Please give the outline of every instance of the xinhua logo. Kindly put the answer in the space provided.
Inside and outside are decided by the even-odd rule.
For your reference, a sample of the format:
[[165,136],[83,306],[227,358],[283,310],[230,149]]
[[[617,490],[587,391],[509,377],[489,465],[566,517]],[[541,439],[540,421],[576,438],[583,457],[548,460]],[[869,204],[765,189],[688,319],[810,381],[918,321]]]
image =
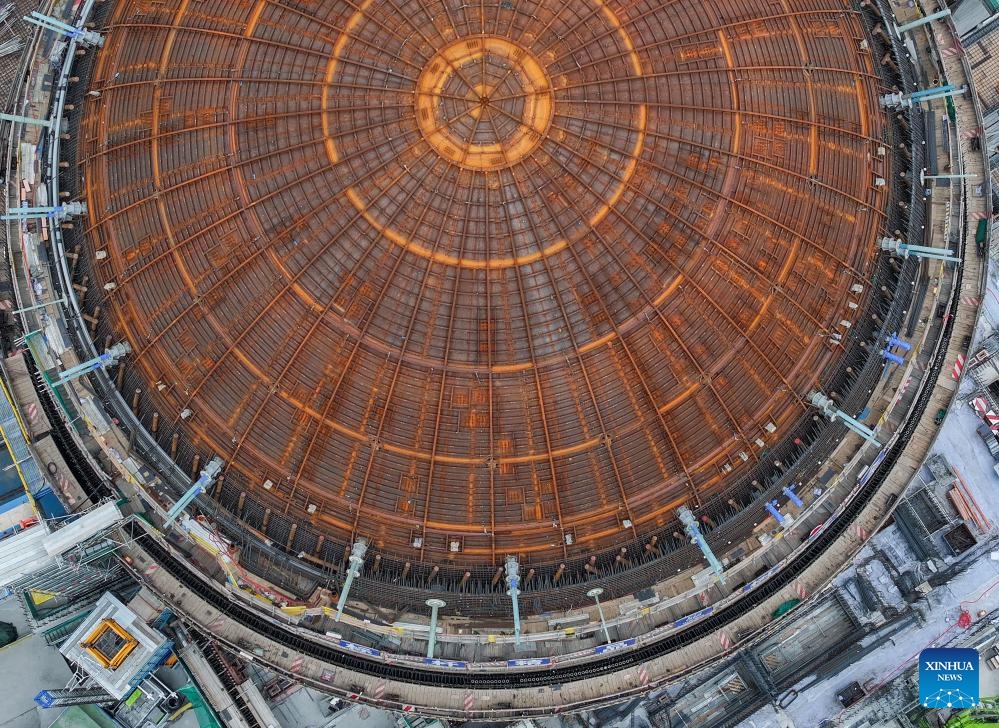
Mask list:
[[979,702],[979,654],[975,649],[959,648],[950,649],[934,648],[922,650],[919,659],[919,699],[924,708],[968,708],[977,706]]

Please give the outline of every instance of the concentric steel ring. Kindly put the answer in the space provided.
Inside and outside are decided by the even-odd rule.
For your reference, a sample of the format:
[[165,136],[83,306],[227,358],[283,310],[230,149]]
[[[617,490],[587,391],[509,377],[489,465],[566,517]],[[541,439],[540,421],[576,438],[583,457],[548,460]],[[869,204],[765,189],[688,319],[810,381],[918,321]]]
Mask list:
[[551,84],[541,66],[524,50],[504,38],[475,37],[456,41],[438,52],[418,79],[415,93],[417,122],[427,142],[440,154],[456,164],[472,170],[497,170],[516,163],[535,150],[547,132],[553,116]]
[[747,1],[506,0],[488,3],[451,0],[258,0],[209,7],[186,1],[118,0],[90,85],[101,95],[86,102],[82,154],[90,222],[87,234],[100,286],[113,281],[101,309],[135,351],[130,363],[148,383],[143,401],[200,453],[224,458],[226,487],[242,495],[230,506],[257,529],[281,517],[341,544],[363,535],[378,551],[404,558],[494,563],[508,552],[545,562],[618,544],[669,524],[676,506],[710,497],[755,466],[807,411],[806,393],[820,386],[839,355],[830,338],[859,315],[857,289],[870,270],[881,213],[870,161],[882,133],[870,58],[859,50],[860,23],[833,0],[763,6]]

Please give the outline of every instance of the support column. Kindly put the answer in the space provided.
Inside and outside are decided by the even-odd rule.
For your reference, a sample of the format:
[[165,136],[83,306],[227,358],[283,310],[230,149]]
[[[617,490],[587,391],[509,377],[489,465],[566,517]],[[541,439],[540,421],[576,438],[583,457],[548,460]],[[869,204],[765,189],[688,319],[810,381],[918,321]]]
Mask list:
[[17,314],[40,309],[55,305],[63,305],[67,302],[65,297],[62,297],[56,300],[45,302],[30,306],[10,311],[11,314]]
[[51,120],[23,116],[6,113],[0,113],[0,121],[10,121],[10,122],[51,127],[53,124]]
[[519,586],[520,581],[519,570],[519,563],[515,556],[508,556],[506,560],[505,567],[506,574],[505,579],[508,589],[507,594],[511,597],[513,616],[515,641],[519,642],[521,631],[521,626],[518,597],[520,593]]
[[611,640],[601,605],[598,597],[605,591],[600,587],[596,587],[587,591],[587,595],[595,600],[601,625],[607,644],[611,644]]
[[909,108],[918,103],[944,97],[964,94],[967,90],[966,85],[958,88],[951,85],[946,85],[939,87],[917,91],[910,94],[894,93],[885,95],[880,98],[881,106],[886,107],[896,107]]
[[223,461],[216,455],[202,470],[198,479],[185,494],[179,498],[168,511],[164,526],[169,527],[190,502],[203,493],[212,485],[222,469]]
[[130,353],[131,349],[127,342],[119,342],[108,349],[101,355],[65,370],[50,384],[54,387],[61,386],[85,374],[100,368],[105,368],[114,364],[122,357]]
[[838,420],[844,423],[847,427],[873,444],[880,446],[881,444],[876,438],[873,431],[861,422],[836,408],[831,400],[820,392],[812,391],[809,396],[809,401],[823,413],[829,420],[834,421]]
[[714,554],[706,540],[699,530],[699,526],[695,517],[687,506],[682,506],[677,509],[677,513],[679,518],[683,524],[687,534],[693,543],[698,546],[714,573],[718,575],[720,581],[724,584],[723,566]]
[[21,221],[25,220],[46,218],[59,220],[63,220],[71,217],[85,214],[87,209],[84,202],[71,202],[63,205],[40,207],[18,207],[10,208],[6,214],[0,216],[0,220],[8,221],[15,220]]
[[436,640],[437,621],[438,615],[438,610],[447,605],[444,601],[433,597],[425,602],[427,606],[431,608],[430,624],[429,639],[427,653],[427,658],[433,659]]
[[58,19],[43,14],[34,10],[30,15],[22,17],[24,21],[38,26],[69,38],[74,38],[81,44],[99,47],[103,45],[104,39],[100,34],[86,29],[68,24]]
[[927,175],[925,169],[920,170],[920,178],[921,186],[925,187],[926,180],[933,180],[944,179],[948,180],[965,179],[977,179],[979,175],[973,174],[943,174]]
[[337,602],[336,609],[335,621],[340,621],[353,580],[360,574],[368,544],[365,539],[360,538],[353,544],[351,554],[348,559],[349,565],[345,582]]
[[910,245],[897,238],[882,237],[879,241],[880,248],[904,259],[912,255],[916,257],[958,263],[962,260],[954,255],[951,250],[922,246]]
[[901,37],[901,34],[922,26],[931,22],[931,21],[951,15],[951,9],[945,9],[908,23],[899,26],[895,26],[896,33]]

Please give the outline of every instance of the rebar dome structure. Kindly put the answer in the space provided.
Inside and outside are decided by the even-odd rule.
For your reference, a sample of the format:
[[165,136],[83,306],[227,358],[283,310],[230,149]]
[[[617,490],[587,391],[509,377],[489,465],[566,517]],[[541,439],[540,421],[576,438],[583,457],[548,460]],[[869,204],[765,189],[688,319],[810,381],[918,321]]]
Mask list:
[[691,0],[247,0],[207,3],[117,0],[89,82],[78,156],[90,215],[84,235],[102,321],[132,346],[129,368],[143,380],[143,417],[153,412],[180,452],[225,460],[223,504],[258,529],[280,518],[320,538],[301,548],[293,529],[284,546],[323,556],[322,546],[366,538],[375,552],[407,560],[497,565],[508,552],[533,563],[553,563],[648,535],[672,523],[676,507],[713,498],[756,466],[810,414],[807,394],[825,385],[844,354],[836,340],[863,315],[887,193],[876,185],[871,160],[881,142],[878,85],[858,18],[837,0],[695,2]]

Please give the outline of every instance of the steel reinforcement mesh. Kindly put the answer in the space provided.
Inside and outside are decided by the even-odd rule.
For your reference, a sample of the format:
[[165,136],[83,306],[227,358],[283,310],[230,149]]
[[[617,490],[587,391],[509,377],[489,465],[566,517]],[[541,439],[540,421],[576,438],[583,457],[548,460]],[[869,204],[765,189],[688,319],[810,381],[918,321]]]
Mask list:
[[[280,508],[262,498],[259,485],[231,468],[214,496],[228,510],[212,513],[229,536],[243,544],[246,561],[263,567],[281,584],[282,578],[273,564],[287,561],[286,554],[306,553],[314,563],[286,564],[295,574],[284,579],[284,585],[300,593],[315,584],[338,582],[346,541],[312,525],[304,514],[310,500],[304,491],[289,496]],[[665,524],[636,536],[625,532],[614,538],[612,549],[563,552],[559,558],[526,555],[527,566],[535,567],[534,579],[525,586],[527,603],[539,611],[581,603],[586,581],[599,577],[616,595],[632,591],[699,560],[699,553],[673,535],[677,525],[668,518]],[[757,455],[751,469],[738,468],[713,491],[706,489],[702,511],[718,531],[710,536],[719,541],[745,529],[746,523],[764,518],[763,499],[806,476],[811,462],[829,451],[843,435],[838,427],[815,421],[811,413],[801,406],[793,420],[785,420],[781,438],[767,448],[764,459]],[[910,263],[901,266],[881,256],[865,282],[863,313],[844,340],[845,351],[824,357],[816,382],[839,398],[844,409],[859,409],[881,371],[881,358],[871,355],[879,333],[897,329],[905,306],[904,294],[891,298],[872,294],[884,288],[905,293],[915,270]],[[485,614],[497,609],[502,594],[491,583],[496,564],[459,559],[455,562],[431,559],[416,551],[407,558],[395,548],[375,549],[382,556],[377,574],[368,569],[356,592],[388,605],[412,604],[416,591],[439,590],[458,591],[455,607],[466,614]],[[203,463],[212,450],[194,443],[178,418],[161,417],[156,438],[136,430],[136,447],[166,472],[180,473],[152,442],[169,451],[174,434],[179,434],[175,460],[189,474],[197,458]],[[97,322],[89,328],[99,346],[121,335],[118,321],[100,313],[113,304],[96,284],[106,277],[85,254],[76,267],[77,280],[88,285],[84,303]],[[125,401],[106,391],[106,404],[117,411],[140,389],[138,416],[148,430],[154,412],[165,411],[155,399],[155,381],[138,367],[127,366],[117,377]],[[63,174],[63,189],[83,192],[81,172],[94,154],[105,155],[107,148],[85,153],[70,146],[66,157],[84,165]],[[883,230],[908,229],[897,202],[912,195],[902,184],[893,185]],[[67,230],[67,247],[86,252],[88,245],[105,245],[104,233],[99,226],[94,231]],[[893,147],[919,123],[904,126],[896,119],[880,139]],[[135,144],[150,136],[138,121],[135,130],[114,143]],[[273,541],[266,545],[249,536],[231,512]],[[75,86],[77,109],[86,109],[86,82]],[[165,22],[133,18],[129,25],[149,26],[150,33]],[[479,174],[501,177],[507,166],[475,170]],[[889,84],[883,81],[868,88],[868,101]],[[582,568],[592,552],[598,557],[594,572]],[[216,123],[190,116],[190,124],[211,126]],[[134,194],[150,194],[152,188],[135,184]],[[82,113],[71,113],[70,122],[78,129]],[[90,68],[81,65],[78,76],[91,78]],[[653,535],[659,539],[654,549],[645,549]],[[559,563],[567,564],[556,583]],[[620,560],[621,546],[627,549],[627,559]],[[93,63],[92,54],[80,63]]]

